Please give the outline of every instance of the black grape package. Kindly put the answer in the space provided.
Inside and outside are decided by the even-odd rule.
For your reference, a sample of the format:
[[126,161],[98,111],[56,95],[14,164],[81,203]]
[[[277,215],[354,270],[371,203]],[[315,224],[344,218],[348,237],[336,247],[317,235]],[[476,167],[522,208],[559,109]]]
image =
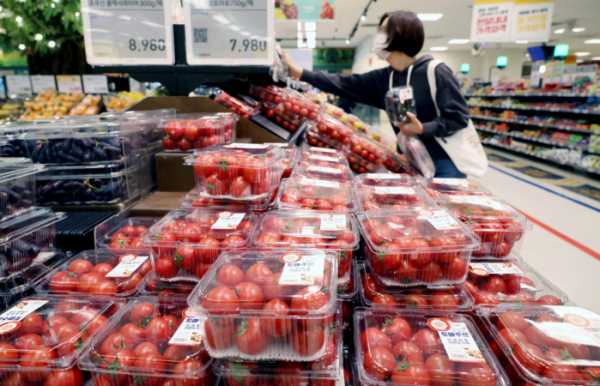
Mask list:
[[413,88],[410,86],[403,86],[401,87],[394,87],[387,92],[385,98],[386,110],[393,125],[397,126],[411,122],[410,119],[406,113],[410,112],[416,115],[416,105],[413,96]]

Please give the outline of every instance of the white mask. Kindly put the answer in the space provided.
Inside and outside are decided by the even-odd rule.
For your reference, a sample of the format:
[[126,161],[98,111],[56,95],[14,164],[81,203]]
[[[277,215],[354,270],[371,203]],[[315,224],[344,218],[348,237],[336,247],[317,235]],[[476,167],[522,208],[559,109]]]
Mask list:
[[391,52],[385,50],[388,46],[387,42],[388,38],[387,34],[383,33],[378,33],[375,38],[373,43],[373,47],[374,51],[379,58],[383,60],[387,60],[387,59],[391,54]]

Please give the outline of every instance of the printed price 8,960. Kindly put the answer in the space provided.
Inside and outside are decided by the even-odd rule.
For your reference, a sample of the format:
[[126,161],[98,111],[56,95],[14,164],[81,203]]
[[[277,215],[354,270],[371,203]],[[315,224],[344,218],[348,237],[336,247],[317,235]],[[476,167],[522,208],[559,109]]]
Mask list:
[[164,51],[166,47],[165,40],[161,39],[143,39],[139,42],[134,39],[129,39],[129,51],[148,51],[146,50],[154,51]]
[[[261,41],[254,39],[244,39],[241,43],[244,47],[243,51],[245,52],[249,50],[254,51],[265,51],[267,47],[267,43],[265,39]],[[231,51],[235,51],[237,44],[237,39],[230,39],[231,47]],[[238,47],[238,50],[240,53],[243,49]]]

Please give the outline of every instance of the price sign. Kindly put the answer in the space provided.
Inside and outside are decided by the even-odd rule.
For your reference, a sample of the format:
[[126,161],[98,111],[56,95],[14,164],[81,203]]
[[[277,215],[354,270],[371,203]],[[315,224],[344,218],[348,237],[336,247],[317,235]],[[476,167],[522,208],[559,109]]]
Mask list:
[[188,64],[214,65],[272,65],[274,61],[275,40],[274,31],[274,0],[184,0],[185,27],[187,60]]
[[108,86],[107,75],[83,75],[83,82],[85,93],[90,94],[109,94]]
[[44,91],[49,90],[56,90],[56,84],[54,76],[50,75],[31,75],[31,81],[34,94],[38,94]]
[[6,82],[8,94],[19,94],[32,95],[32,89],[29,75],[6,75]]
[[170,65],[174,64],[173,36],[173,29],[171,15],[171,2],[180,0],[81,0],[86,54],[88,63],[95,65],[155,64]]
[[70,75],[58,76],[57,74],[56,78],[58,85],[58,89],[59,93],[83,93],[83,90],[81,82],[81,77],[78,75]]

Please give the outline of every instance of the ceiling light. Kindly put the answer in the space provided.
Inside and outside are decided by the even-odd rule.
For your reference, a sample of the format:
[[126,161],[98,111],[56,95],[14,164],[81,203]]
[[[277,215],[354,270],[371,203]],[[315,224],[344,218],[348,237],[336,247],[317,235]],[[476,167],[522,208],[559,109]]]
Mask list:
[[43,35],[42,35],[38,33],[38,34],[35,35],[35,40],[37,41],[41,41],[43,39]]
[[15,19],[17,23],[22,23],[23,19],[21,18],[23,17],[17,16]]
[[50,41],[48,44],[48,45],[50,48],[54,48],[56,45],[57,44],[53,41]]
[[578,57],[590,56],[590,52],[575,52],[574,55]]
[[305,31],[316,31],[316,22],[306,22],[304,23]]
[[426,13],[424,14],[419,14],[417,15],[420,20],[425,21],[436,21],[443,17],[443,14],[439,13]]
[[595,56],[597,57],[592,57],[591,60],[598,61],[600,61],[600,56]]
[[348,38],[346,41],[347,46],[348,45],[350,44],[350,40]]
[[470,40],[468,39],[452,39],[447,43],[452,44],[466,44],[470,42]]
[[366,20],[366,15],[363,14],[360,18],[360,21],[363,22]]
[[77,18],[80,16],[80,12],[76,12],[75,15]]
[[25,50],[26,48],[27,47],[23,44],[19,44],[18,48],[21,50]]
[[556,34],[563,34],[565,31],[565,29],[563,28],[559,29],[558,29],[553,32]]
[[576,60],[576,63],[582,63],[585,61],[583,59],[580,59]]
[[529,44],[529,41],[527,40],[518,40],[517,39],[516,44]]
[[585,44],[600,44],[600,39],[592,39],[584,41]]
[[430,51],[444,51],[448,50],[448,47],[432,47],[431,46]]
[[587,29],[579,27],[574,27],[576,28],[572,28],[572,32],[577,33],[583,32]]

